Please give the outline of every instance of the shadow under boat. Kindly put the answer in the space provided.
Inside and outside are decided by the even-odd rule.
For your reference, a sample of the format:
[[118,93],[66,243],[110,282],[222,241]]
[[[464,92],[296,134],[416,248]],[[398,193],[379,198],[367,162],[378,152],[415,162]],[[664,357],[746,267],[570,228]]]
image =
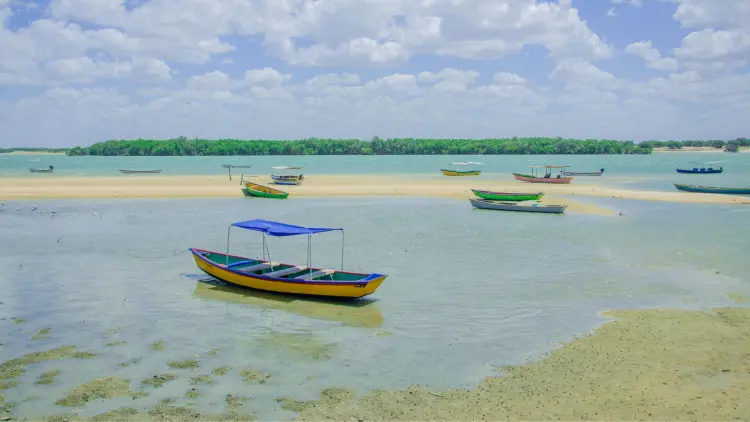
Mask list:
[[264,291],[234,286],[212,278],[207,280],[204,274],[194,277],[197,281],[193,296],[198,298],[269,308],[294,313],[301,316],[336,322],[340,322],[352,327],[373,328],[380,328],[383,323],[383,317],[377,305],[377,299],[367,298],[362,298],[354,300],[343,298],[310,297]]

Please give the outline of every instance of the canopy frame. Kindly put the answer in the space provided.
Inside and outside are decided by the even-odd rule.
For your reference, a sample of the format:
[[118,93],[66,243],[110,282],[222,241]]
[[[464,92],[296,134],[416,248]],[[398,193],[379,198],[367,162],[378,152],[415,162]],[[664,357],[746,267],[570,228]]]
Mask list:
[[312,238],[313,234],[335,231],[341,231],[341,265],[340,270],[344,272],[345,234],[343,228],[311,228],[291,225],[265,220],[258,219],[232,223],[229,225],[227,233],[227,241],[225,266],[229,265],[231,231],[232,227],[237,227],[262,233],[262,261],[271,262],[271,257],[267,242],[266,236],[282,237],[307,235],[307,263],[308,271],[312,274]]
[[533,166],[529,166],[532,173],[532,177],[538,178],[536,171],[537,169],[544,168],[545,170],[545,177],[551,177],[552,169],[558,169],[562,177],[563,175],[564,169],[572,166],[568,165],[537,165]]

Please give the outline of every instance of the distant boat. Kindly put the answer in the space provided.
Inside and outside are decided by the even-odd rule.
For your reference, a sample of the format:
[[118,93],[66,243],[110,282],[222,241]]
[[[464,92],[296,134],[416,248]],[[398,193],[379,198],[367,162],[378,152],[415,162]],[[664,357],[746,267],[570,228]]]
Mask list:
[[29,168],[29,171],[33,173],[53,173],[54,169],[54,166],[50,165],[49,164],[49,168],[45,169],[41,168]]
[[721,163],[721,161],[715,161],[713,162],[707,162],[703,163],[699,162],[690,162],[690,164],[698,165],[702,167],[694,167],[691,169],[684,169],[678,168],[675,170],[679,173],[688,174],[719,174],[723,172],[723,167],[715,168],[714,167],[715,164]]
[[565,176],[600,176],[604,173],[604,168],[601,168],[599,172],[572,172],[564,171],[561,173]]
[[471,162],[454,162],[446,169],[441,169],[442,174],[446,176],[475,176],[480,175],[481,169],[475,167],[483,163]]
[[285,199],[288,197],[289,193],[273,188],[259,184],[254,183],[250,182],[244,182],[244,186],[242,189],[243,194],[246,196],[275,199]]
[[687,192],[702,193],[724,194],[737,195],[750,195],[750,187],[739,188],[717,187],[698,186],[694,185],[680,184],[673,184],[678,190]]
[[471,189],[476,196],[483,199],[501,201],[518,201],[539,200],[544,196],[544,192],[532,193],[502,192],[496,192],[483,190]]
[[[236,227],[263,233],[264,259],[252,259],[229,254],[229,231],[227,237],[227,253],[214,252],[190,247],[197,267],[214,278],[232,284],[256,289],[290,294],[320,296],[358,298],[374,293],[388,275],[373,273],[358,273],[343,271],[344,246],[343,241],[343,228],[310,228],[257,219],[232,223],[229,228]],[[342,231],[342,260],[341,269],[317,268],[312,266],[310,239],[312,235],[332,231]],[[307,261],[305,265],[294,265],[271,261],[270,256],[267,252],[266,236],[284,237],[293,236],[308,236]]]
[[119,171],[124,174],[135,174],[144,173],[153,174],[160,173],[163,171],[161,170],[138,170],[120,169]]
[[[529,166],[532,170],[532,174],[517,173],[513,173],[514,178],[520,181],[532,183],[568,184],[575,178],[572,176],[563,177],[563,173],[565,168],[570,166],[543,165],[545,166]],[[544,176],[538,176],[536,172],[538,168],[544,168],[545,172]],[[552,169],[560,169],[560,174],[552,178]]]
[[551,205],[535,203],[493,201],[481,199],[476,199],[470,198],[469,200],[473,207],[481,209],[505,211],[515,211],[526,212],[545,213],[562,214],[567,207],[567,205]]
[[225,168],[249,168],[253,166],[251,165],[239,165],[223,164],[222,167]]
[[280,185],[298,185],[302,184],[304,177],[300,172],[296,172],[293,170],[300,170],[304,167],[296,166],[275,166],[277,167],[272,167],[272,171],[271,175],[272,183]]

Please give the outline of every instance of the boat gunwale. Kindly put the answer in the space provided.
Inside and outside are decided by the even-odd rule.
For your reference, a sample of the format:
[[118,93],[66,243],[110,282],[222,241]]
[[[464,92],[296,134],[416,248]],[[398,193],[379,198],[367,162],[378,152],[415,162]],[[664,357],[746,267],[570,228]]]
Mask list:
[[[286,195],[288,196],[289,193],[280,190],[269,186],[265,186],[265,185],[247,181],[243,181],[245,188],[253,191],[260,192],[268,194],[277,195],[281,196]],[[262,190],[252,188],[252,187],[248,186],[248,185],[259,186],[270,190],[274,192],[266,192]]]
[[[303,280],[297,280],[285,278],[268,277],[241,272],[217,263],[205,257],[197,252],[205,252],[237,258],[241,258],[249,260],[251,258],[234,255],[229,255],[225,253],[195,248],[190,248],[191,253],[213,267],[244,277],[290,284],[319,285],[344,286],[364,286],[381,277],[388,277],[384,274],[374,273],[360,273],[336,270],[337,273],[359,275],[366,276],[362,280],[348,281],[325,281]],[[286,265],[295,266],[294,264],[279,263],[279,266]],[[268,261],[256,260],[264,263]]]
[[544,192],[533,193],[527,192],[508,192],[490,191],[486,190],[474,189],[470,189],[474,192],[478,192],[491,194],[519,196],[535,196],[543,194]]

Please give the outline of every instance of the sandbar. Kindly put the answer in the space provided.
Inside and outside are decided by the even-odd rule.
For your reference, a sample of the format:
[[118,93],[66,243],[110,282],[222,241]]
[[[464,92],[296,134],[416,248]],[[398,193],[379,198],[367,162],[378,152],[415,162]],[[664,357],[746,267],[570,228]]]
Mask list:
[[[351,197],[374,196],[397,197],[432,197],[462,199],[473,197],[470,188],[477,188],[498,191],[527,192],[546,192],[542,202],[565,204],[569,205],[569,211],[609,215],[615,214],[615,210],[608,210],[598,206],[575,200],[575,196],[694,203],[735,204],[750,204],[750,199],[742,196],[618,189],[589,185],[543,185],[509,181],[468,178],[442,178],[408,175],[377,176],[373,175],[310,175],[301,186],[276,186],[290,193],[290,199],[301,197]],[[166,175],[127,175],[108,177],[60,177],[52,175],[0,179],[0,199],[11,200],[50,199],[125,198],[170,198],[233,197],[240,196],[240,179],[235,176],[231,182],[227,175],[209,175],[172,176]],[[250,176],[247,180],[268,185],[268,176]]]
[[314,401],[279,400],[286,409],[300,412],[299,420],[605,420],[749,420],[750,414],[750,308],[722,308],[705,311],[665,310],[635,310],[605,312],[604,316],[616,318],[600,327],[592,334],[580,337],[551,352],[539,362],[503,368],[502,375],[488,378],[477,387],[467,390],[432,391],[424,386],[414,386],[404,390],[375,391],[360,397],[344,389],[333,388],[321,391],[319,399]]

